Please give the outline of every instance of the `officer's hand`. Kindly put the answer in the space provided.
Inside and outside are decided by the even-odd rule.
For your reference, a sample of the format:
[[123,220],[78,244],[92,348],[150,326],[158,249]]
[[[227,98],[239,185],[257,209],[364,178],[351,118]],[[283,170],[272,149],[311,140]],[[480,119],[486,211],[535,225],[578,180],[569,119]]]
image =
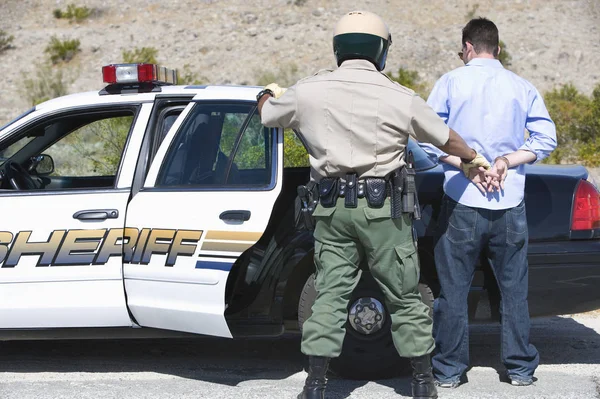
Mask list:
[[271,83],[264,87],[264,89],[272,90],[271,91],[276,99],[277,99],[283,95],[287,89],[281,87],[277,84],[275,83]]
[[475,158],[471,161],[467,163],[461,162],[461,168],[466,176],[469,177],[469,173],[472,168],[483,168],[488,171],[491,167],[490,163],[483,156],[479,154],[477,154]]

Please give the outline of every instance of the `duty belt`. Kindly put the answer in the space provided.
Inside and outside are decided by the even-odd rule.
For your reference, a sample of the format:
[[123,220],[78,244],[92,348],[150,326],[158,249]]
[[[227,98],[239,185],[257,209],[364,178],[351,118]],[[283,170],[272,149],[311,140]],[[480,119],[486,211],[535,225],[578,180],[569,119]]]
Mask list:
[[335,207],[339,197],[344,198],[344,207],[357,208],[358,198],[366,198],[369,208],[382,208],[386,198],[390,196],[391,219],[401,218],[403,214],[409,214],[415,219],[420,219],[420,209],[416,187],[416,172],[413,166],[414,160],[412,152],[408,151],[405,155],[406,165],[390,173],[386,178],[374,177],[364,177],[359,180],[356,173],[347,173],[344,179],[337,177],[330,177],[322,178],[318,184],[311,182],[305,186],[298,186],[298,196],[305,222],[305,227],[311,230],[315,227],[312,213],[319,202],[325,208]]
[[384,204],[386,197],[390,196],[391,192],[390,184],[384,178],[368,177],[358,180],[356,174],[346,174],[345,179],[333,177],[322,178],[318,185],[319,189],[319,201],[323,207],[335,207],[338,198],[344,198],[344,203],[347,208],[357,208],[357,198],[366,198],[369,207],[377,208],[381,208]]

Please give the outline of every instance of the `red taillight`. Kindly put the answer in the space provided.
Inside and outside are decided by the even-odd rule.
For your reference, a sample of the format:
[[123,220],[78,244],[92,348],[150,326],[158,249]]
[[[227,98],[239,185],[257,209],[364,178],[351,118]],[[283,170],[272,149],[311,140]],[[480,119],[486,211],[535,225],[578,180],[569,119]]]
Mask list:
[[585,180],[581,180],[577,187],[574,199],[571,230],[591,230],[600,228],[600,197],[598,192],[592,184]]

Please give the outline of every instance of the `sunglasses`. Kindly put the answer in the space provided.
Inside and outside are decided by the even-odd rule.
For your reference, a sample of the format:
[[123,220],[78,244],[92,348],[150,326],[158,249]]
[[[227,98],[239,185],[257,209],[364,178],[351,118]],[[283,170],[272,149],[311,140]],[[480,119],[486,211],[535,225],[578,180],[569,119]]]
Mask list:
[[457,54],[461,61],[462,59],[463,61],[463,55],[464,55],[463,51],[459,51]]

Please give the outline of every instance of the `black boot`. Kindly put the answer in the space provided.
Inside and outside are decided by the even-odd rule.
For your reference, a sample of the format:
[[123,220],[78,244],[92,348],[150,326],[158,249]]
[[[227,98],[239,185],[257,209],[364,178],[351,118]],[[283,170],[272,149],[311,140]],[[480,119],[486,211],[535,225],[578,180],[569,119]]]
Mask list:
[[326,357],[309,356],[309,365],[308,374],[303,391],[298,395],[298,399],[324,399],[326,385],[327,381],[326,376],[330,358]]
[[437,390],[435,386],[432,371],[430,358],[429,354],[418,357],[412,358],[411,363],[413,370],[413,378],[411,383],[413,399],[433,399],[437,398]]

